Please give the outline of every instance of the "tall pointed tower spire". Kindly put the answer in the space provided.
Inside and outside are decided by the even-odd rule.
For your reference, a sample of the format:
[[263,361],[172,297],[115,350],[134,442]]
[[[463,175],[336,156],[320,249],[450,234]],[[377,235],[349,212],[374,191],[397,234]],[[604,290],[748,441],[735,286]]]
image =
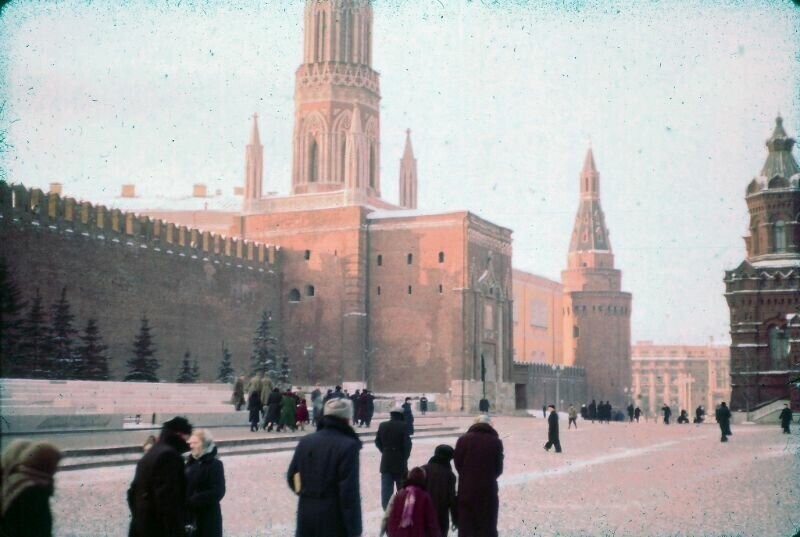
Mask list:
[[252,118],[252,124],[249,143],[247,144],[245,154],[245,184],[243,205],[246,212],[253,208],[254,202],[262,197],[263,167],[263,144],[261,146],[257,120],[258,116],[255,112]]
[[[305,8],[305,32],[303,62],[296,72],[295,107],[295,123],[293,149],[292,194],[335,191],[354,187],[349,181],[355,181],[368,195],[380,196],[379,157],[380,152],[379,75],[372,68],[372,46],[373,14],[370,0],[307,0]],[[348,153],[349,127],[355,106],[359,107],[361,135],[364,139],[364,178],[346,177],[348,165],[345,161]]]
[[564,318],[565,363],[585,368],[589,392],[588,397],[611,401],[624,406],[628,404],[626,390],[631,388],[630,339],[630,316],[631,294],[621,291],[621,272],[614,268],[614,258],[600,201],[600,177],[591,147],[586,154],[580,176],[580,199],[569,248],[567,269],[562,272],[562,282],[564,289]]
[[403,155],[400,161],[399,194],[399,206],[409,209],[417,209],[417,162],[413,152],[410,135],[410,129],[407,129],[405,146]]

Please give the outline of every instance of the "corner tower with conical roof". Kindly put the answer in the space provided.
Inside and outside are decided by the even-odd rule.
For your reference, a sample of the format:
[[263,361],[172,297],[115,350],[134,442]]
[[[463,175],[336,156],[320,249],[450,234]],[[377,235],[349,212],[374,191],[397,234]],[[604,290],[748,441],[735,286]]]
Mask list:
[[[293,148],[292,195],[355,189],[369,196],[380,197],[379,157],[380,149],[380,128],[379,109],[380,93],[378,73],[372,69],[372,47],[373,15],[370,0],[306,0],[304,20],[304,49],[303,62],[296,72],[295,101],[295,119]],[[357,147],[350,147],[351,133],[358,133]]]
[[569,248],[567,269],[562,272],[562,281],[564,288],[563,320],[565,349],[565,364],[584,368],[586,372],[588,397],[598,400],[609,400],[615,405],[627,405],[631,383],[630,346],[630,326],[631,294],[621,291],[621,271],[614,268],[614,257],[600,201],[600,176],[591,148],[587,151],[580,177],[580,200]]
[[409,209],[417,209],[417,162],[413,152],[410,136],[410,129],[406,129],[406,139],[404,152],[400,162],[399,191],[399,205],[404,208]]
[[748,184],[745,195],[750,218],[749,233],[744,239],[747,253],[745,260],[736,268],[725,273],[726,297],[730,312],[731,342],[731,409],[746,411],[771,401],[791,400],[793,410],[800,410],[800,393],[789,384],[790,380],[800,377],[800,320],[800,184],[800,167],[791,152],[796,141],[785,132],[782,119],[778,116],[772,135],[766,142],[768,155],[760,174]]
[[262,198],[263,168],[263,146],[260,141],[258,125],[257,120],[259,115],[253,114],[250,138],[245,150],[245,182],[243,206],[244,211],[247,212],[251,210],[256,200]]

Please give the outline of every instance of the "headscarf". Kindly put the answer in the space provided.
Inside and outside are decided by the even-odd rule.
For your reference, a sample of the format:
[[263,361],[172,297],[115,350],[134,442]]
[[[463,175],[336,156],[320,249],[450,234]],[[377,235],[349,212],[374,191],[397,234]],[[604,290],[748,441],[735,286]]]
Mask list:
[[3,517],[13,503],[23,492],[32,487],[41,487],[52,491],[53,483],[53,476],[57,470],[58,463],[62,456],[59,450],[52,444],[45,442],[34,442],[27,440],[16,440],[8,446],[0,461],[2,465],[2,504],[1,509]]
[[400,525],[401,529],[413,526],[413,513],[416,500],[416,493],[421,490],[425,490],[426,474],[422,468],[416,467],[410,471],[404,485],[404,489],[406,492]]

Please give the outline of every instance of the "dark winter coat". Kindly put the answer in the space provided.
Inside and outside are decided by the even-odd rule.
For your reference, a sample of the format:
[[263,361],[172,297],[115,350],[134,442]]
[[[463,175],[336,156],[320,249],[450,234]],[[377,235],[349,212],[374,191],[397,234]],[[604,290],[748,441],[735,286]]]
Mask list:
[[185,470],[187,487],[186,494],[187,502],[187,521],[196,525],[197,531],[193,537],[222,537],[222,516],[220,503],[226,492],[223,463],[216,457],[217,451],[216,447],[210,452],[197,459],[189,457]]
[[782,426],[785,427],[791,423],[793,418],[793,411],[789,408],[783,408],[779,416],[780,421]]
[[389,420],[380,424],[375,439],[375,444],[381,454],[380,472],[398,475],[404,475],[407,471],[407,462],[411,452],[412,444],[403,416],[399,413],[391,412]]
[[244,392],[245,387],[242,379],[237,379],[235,382],[233,392],[232,400],[233,404],[241,404],[245,403]]
[[290,488],[294,490],[294,474],[299,473],[300,486],[296,530],[296,537],[353,537],[362,535],[362,525],[359,471],[359,454],[361,443],[353,429],[343,420],[330,416],[323,416],[319,422],[319,428],[315,433],[305,436],[299,441],[288,469],[287,480]]
[[189,450],[188,444],[178,435],[171,433],[162,433],[161,437],[137,464],[133,481],[128,491],[128,502],[132,515],[129,533],[129,537],[175,537],[182,536],[185,522],[184,504],[186,487],[183,458],[181,454]]
[[559,434],[558,415],[555,411],[551,411],[550,415],[548,417],[548,441],[554,443],[559,442]]
[[720,406],[715,413],[716,420],[719,424],[721,431],[723,435],[731,435],[730,425],[731,413],[727,406]]
[[252,423],[258,423],[260,417],[260,413],[262,405],[260,395],[258,391],[254,391],[249,394],[248,400],[248,404],[247,408],[249,412],[249,421]]
[[301,422],[304,423],[309,421],[309,414],[307,406],[304,400],[297,405],[295,414],[297,422]]
[[472,425],[467,433],[459,438],[456,444],[454,462],[459,475],[457,503],[459,537],[497,537],[497,523],[499,504],[497,479],[503,472],[503,445],[496,432],[489,424],[480,423]]
[[589,418],[593,420],[597,418],[597,405],[595,401],[593,400],[590,404],[588,408],[589,416]]
[[282,395],[278,392],[273,392],[269,396],[266,404],[268,408],[266,418],[266,423],[273,423],[277,424],[280,418],[281,408]]
[[5,537],[52,537],[52,517],[49,502],[53,492],[53,486],[32,486],[21,493],[8,508],[5,514],[0,520],[0,536]]
[[456,488],[456,477],[451,468],[449,460],[440,459],[434,456],[428,463],[422,467],[426,474],[426,490],[430,496],[436,513],[441,537],[447,537],[450,519],[457,525]]
[[428,408],[428,400],[426,397],[422,397],[421,399],[420,397],[420,411],[423,412],[427,412]]
[[634,411],[634,416],[635,418],[639,418],[641,415],[641,409],[638,407],[636,407]]
[[280,421],[280,425],[294,427],[296,423],[296,399],[289,394],[284,394],[281,402]]
[[414,434],[414,418],[411,407],[411,403],[405,403],[402,405],[403,411],[403,415],[407,431],[410,436]]
[[[429,494],[421,488],[416,486],[407,486],[397,492],[392,498],[387,508],[388,516],[386,527],[388,537],[440,537],[440,531],[435,510]],[[405,528],[401,527],[402,517],[407,495],[413,492],[414,496],[414,505],[411,517],[411,525]]]

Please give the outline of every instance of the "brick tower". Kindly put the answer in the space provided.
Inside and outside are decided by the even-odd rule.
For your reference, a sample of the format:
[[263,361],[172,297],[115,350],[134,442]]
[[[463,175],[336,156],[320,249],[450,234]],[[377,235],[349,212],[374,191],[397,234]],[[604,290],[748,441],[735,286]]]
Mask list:
[[245,151],[245,182],[243,206],[243,210],[246,212],[250,211],[254,202],[262,197],[263,169],[263,146],[260,141],[257,119],[258,115],[254,113],[253,117],[250,138]]
[[791,399],[794,410],[800,410],[800,393],[788,384],[790,379],[800,377],[800,208],[800,169],[791,152],[795,142],[784,130],[782,117],[777,117],[773,135],[767,140],[768,156],[759,176],[750,181],[746,191],[746,201],[750,217],[749,235],[744,237],[747,253],[746,259],[735,269],[725,273],[726,297],[730,311],[731,340],[731,407],[735,410],[749,410],[777,399]]
[[304,19],[305,32],[303,62],[296,71],[295,104],[295,120],[293,144],[292,194],[354,190],[376,197],[380,197],[379,158],[380,149],[379,110],[380,93],[378,73],[372,69],[372,9],[369,0],[307,0]]
[[630,342],[630,319],[631,293],[621,292],[621,271],[614,268],[614,258],[600,201],[600,180],[591,149],[588,149],[580,176],[580,201],[568,254],[568,268],[561,273],[564,290],[564,340],[565,364],[586,368],[588,397],[600,400],[609,400],[616,406],[627,405],[631,383]]

